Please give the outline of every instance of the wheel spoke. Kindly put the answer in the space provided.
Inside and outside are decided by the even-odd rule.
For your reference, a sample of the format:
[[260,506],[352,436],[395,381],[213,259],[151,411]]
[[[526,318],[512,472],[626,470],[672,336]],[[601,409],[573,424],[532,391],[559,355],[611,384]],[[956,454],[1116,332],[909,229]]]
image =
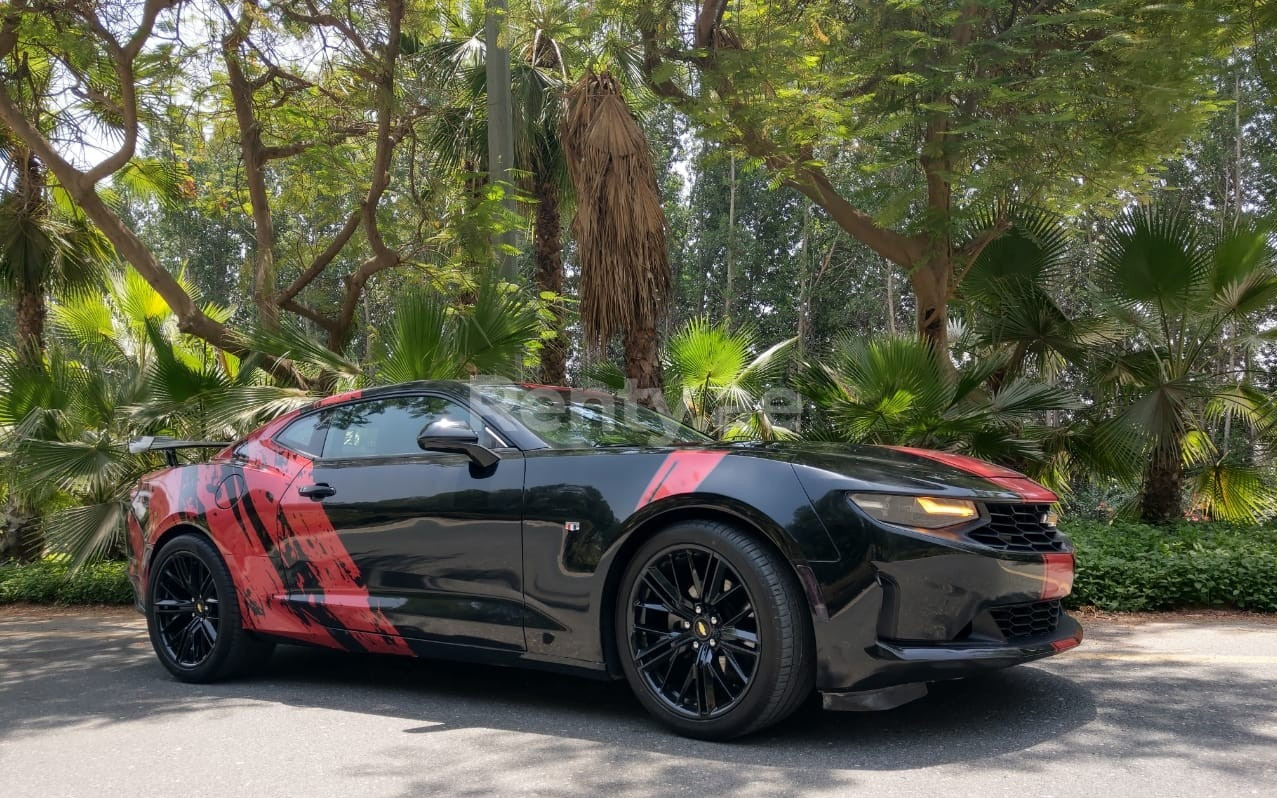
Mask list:
[[744,619],[753,611],[751,603],[747,602],[742,609],[732,616],[723,620],[722,624],[724,628],[734,627],[740,621]]
[[727,663],[731,666],[733,670],[742,683],[747,683],[749,679],[748,675],[741,666],[729,646],[724,645],[722,655]]
[[703,716],[711,714],[717,703],[713,687],[712,678],[708,675],[710,650],[706,647],[701,649],[701,653],[695,664],[697,693],[696,693],[698,714]]
[[684,558],[686,562],[695,599],[701,602],[705,602],[705,594],[704,585],[697,571],[694,556],[691,551],[685,551]]
[[682,618],[690,618],[684,603],[679,597],[678,590],[658,570],[650,569],[644,575],[643,579],[655,595],[658,600],[664,604],[665,610]]
[[185,653],[189,647],[193,644],[194,632],[196,625],[196,619],[192,618],[190,622],[185,625],[180,634],[179,645],[176,652],[178,660],[180,664],[186,664]]
[[154,602],[154,607],[157,612],[168,613],[191,613],[195,611],[195,601],[183,601],[175,599],[162,599]]
[[644,671],[664,661],[678,652],[683,644],[691,641],[684,636],[669,635],[643,650],[636,653],[635,658],[635,665]]
[[706,604],[713,605],[719,601],[719,588],[721,581],[719,574],[722,560],[715,554],[710,554],[706,569],[706,576],[704,582],[703,598]]
[[743,643],[748,647],[753,648],[757,647],[758,642],[756,633],[732,627],[722,629],[722,637],[724,641],[739,641]]
[[720,687],[729,704],[736,699],[737,695],[734,695],[717,667],[717,658],[712,656],[706,667],[712,678],[712,682],[716,685],[715,690],[716,695]]

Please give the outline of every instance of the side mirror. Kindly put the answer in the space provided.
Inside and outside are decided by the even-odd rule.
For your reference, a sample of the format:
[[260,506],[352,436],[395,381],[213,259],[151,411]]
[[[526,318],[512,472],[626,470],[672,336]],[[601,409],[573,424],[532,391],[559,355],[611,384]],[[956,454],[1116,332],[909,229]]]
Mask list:
[[424,427],[417,437],[418,446],[423,450],[430,451],[461,453],[466,454],[474,463],[482,468],[487,468],[496,464],[500,458],[496,453],[478,444],[478,434],[466,424],[448,419],[440,419],[430,423]]

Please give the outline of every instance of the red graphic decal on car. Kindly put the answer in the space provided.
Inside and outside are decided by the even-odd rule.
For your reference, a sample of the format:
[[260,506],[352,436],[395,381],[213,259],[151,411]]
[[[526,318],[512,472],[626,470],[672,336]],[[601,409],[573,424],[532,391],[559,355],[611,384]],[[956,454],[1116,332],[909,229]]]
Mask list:
[[697,489],[726,455],[726,452],[697,450],[674,452],[668,455],[644,491],[637,503],[636,510],[641,508],[652,502],[674,495],[693,492]]
[[1063,598],[1071,592],[1074,580],[1075,564],[1074,555],[1070,553],[1048,553],[1043,555],[1044,565],[1043,583],[1040,598],[1044,600]]
[[[148,522],[164,530],[188,520],[206,526],[219,547],[234,578],[245,626],[258,632],[357,651],[410,654],[410,648],[384,614],[373,606],[359,571],[318,502],[293,502],[291,512],[284,512],[280,502],[296,484],[308,484],[312,463],[308,458],[259,439],[250,439],[236,448],[243,465],[213,462],[156,474],[150,486]],[[150,540],[155,535],[138,530]]]
[[1031,502],[1054,503],[1058,501],[1058,496],[1048,489],[1035,482],[1022,473],[979,459],[947,452],[899,446],[888,446],[887,448],[924,458],[951,466],[969,474],[980,477],[1014,493],[1023,500]]

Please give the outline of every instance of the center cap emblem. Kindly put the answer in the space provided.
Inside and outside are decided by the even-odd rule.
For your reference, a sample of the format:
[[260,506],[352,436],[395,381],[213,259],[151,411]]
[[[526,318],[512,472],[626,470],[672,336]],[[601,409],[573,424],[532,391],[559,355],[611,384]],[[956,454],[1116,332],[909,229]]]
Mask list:
[[710,633],[709,625],[702,619],[697,619],[695,626],[695,632],[698,637],[708,637]]

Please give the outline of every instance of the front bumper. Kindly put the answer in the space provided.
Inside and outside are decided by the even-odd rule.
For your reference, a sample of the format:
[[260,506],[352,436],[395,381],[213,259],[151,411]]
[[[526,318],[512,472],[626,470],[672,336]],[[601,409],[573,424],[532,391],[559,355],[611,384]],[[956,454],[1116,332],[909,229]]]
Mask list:
[[902,535],[884,528],[875,531],[859,565],[835,580],[816,574],[826,600],[816,611],[817,685],[830,708],[875,709],[894,706],[922,695],[918,690],[900,690],[896,687],[962,677],[1040,659],[1078,646],[1083,634],[1079,623],[1062,611],[1061,601],[1071,588],[1073,564],[1072,550],[1044,554],[998,551],[966,542],[929,539],[920,535]]

